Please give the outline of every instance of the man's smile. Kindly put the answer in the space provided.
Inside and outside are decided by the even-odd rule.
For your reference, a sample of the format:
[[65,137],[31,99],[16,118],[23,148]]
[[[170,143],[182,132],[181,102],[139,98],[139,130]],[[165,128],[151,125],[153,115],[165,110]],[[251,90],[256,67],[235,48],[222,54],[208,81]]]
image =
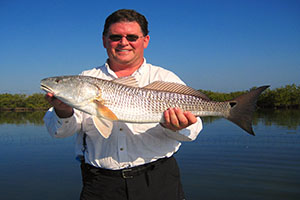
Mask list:
[[132,50],[126,49],[116,49],[116,52],[128,52]]

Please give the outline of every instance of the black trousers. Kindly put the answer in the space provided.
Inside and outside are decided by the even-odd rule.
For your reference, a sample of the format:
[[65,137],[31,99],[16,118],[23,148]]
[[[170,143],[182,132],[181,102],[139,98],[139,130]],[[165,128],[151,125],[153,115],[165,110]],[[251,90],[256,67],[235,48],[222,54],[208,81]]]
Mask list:
[[142,167],[134,168],[133,169],[131,174],[131,169],[121,170],[108,170],[96,168],[84,163],[81,164],[83,187],[81,193],[80,200],[184,200],[184,195],[181,183],[179,169],[176,161],[174,157],[160,160],[150,164],[143,165]]

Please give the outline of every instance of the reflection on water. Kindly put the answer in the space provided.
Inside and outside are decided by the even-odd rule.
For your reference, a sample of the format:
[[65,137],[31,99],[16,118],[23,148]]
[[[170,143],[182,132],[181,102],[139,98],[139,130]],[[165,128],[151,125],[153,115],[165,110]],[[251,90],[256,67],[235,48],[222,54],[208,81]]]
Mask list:
[[[51,138],[42,124],[42,120],[38,119],[39,113],[11,113],[4,115],[1,112],[0,137],[0,185],[1,189],[0,196],[0,200],[50,200],[77,199],[80,192],[81,182],[79,167],[78,163],[74,160],[74,137],[62,139],[55,139]],[[10,116],[8,119],[4,119],[3,116]],[[14,125],[13,121],[17,122]]]
[[[278,110],[262,109],[264,110],[259,110],[254,114],[253,119],[253,125],[255,126],[261,123],[265,126],[272,126],[274,125],[287,128],[291,130],[295,130],[299,127],[300,123],[300,110]],[[205,124],[209,124],[214,122],[215,121],[220,119],[220,117],[203,117],[202,119],[204,123]]]
[[[274,125],[284,127],[295,131],[300,124],[300,110],[258,110],[253,117],[253,126],[257,125],[261,123],[266,126],[270,126]],[[45,113],[45,112],[40,111],[38,112],[0,112],[0,124],[26,124],[43,125],[43,121],[42,119]],[[209,124],[215,121],[220,119],[220,117],[202,117],[204,124]]]
[[[232,123],[220,118],[209,117],[203,118],[204,128],[196,141],[183,143],[180,150],[176,155],[181,170],[183,183],[186,195],[188,200],[209,199],[271,199],[300,199],[300,128],[300,110],[265,110],[254,113],[254,130],[257,136],[251,136]],[[74,158],[74,137],[62,139],[53,139],[47,133],[42,120],[44,112],[25,113],[3,112],[0,115],[0,152],[1,157],[0,168],[0,184],[1,190],[0,199],[11,200],[23,199],[38,200],[49,200],[78,199],[81,187],[81,181],[79,165]]]
[[45,114],[45,112],[39,111],[37,112],[0,112],[0,124],[17,124],[15,125],[26,124],[43,125],[43,121],[42,119]]
[[270,126],[274,125],[282,127],[285,127],[292,130],[296,130],[299,127],[300,123],[300,110],[262,110],[256,113],[255,112],[254,120],[254,124],[256,125],[261,122],[262,123],[266,126]]

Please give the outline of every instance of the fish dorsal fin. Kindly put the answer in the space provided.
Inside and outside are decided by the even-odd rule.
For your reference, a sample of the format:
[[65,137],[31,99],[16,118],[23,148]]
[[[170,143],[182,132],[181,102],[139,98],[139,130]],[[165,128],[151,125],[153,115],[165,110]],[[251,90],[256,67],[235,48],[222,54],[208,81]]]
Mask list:
[[210,100],[206,95],[188,86],[182,84],[170,82],[158,81],[156,81],[142,88],[148,89],[161,91],[168,92],[172,92],[177,93],[194,96],[199,97],[203,99]]
[[130,76],[126,76],[128,77],[122,77],[112,80],[111,81],[115,83],[117,83],[128,86],[134,87],[138,87],[138,84],[135,78],[136,77]]

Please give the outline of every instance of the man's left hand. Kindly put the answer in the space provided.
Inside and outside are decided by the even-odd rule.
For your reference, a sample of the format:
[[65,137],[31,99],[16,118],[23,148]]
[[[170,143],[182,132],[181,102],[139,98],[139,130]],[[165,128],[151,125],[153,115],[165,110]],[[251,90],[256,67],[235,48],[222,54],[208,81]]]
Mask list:
[[162,123],[162,126],[171,130],[175,131],[183,129],[197,122],[197,119],[191,112],[187,111],[183,111],[179,108],[170,108],[164,112],[164,117],[165,121],[166,122]]

